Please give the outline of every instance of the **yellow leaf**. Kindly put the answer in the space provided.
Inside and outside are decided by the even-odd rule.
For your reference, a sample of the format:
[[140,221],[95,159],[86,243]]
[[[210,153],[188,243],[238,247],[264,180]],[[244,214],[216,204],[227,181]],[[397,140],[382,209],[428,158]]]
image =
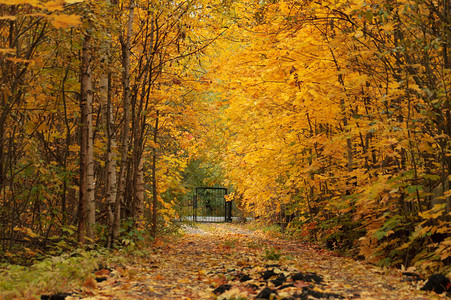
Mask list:
[[441,216],[443,213],[446,206],[446,203],[442,204],[437,204],[431,209],[427,211],[418,214],[423,218],[426,219],[434,219]]
[[363,36],[363,32],[360,30],[358,30],[354,35],[355,38],[359,38]]
[[53,12],[54,11],[60,10],[60,11],[64,9],[61,1],[51,1],[47,2],[42,6],[46,9]]
[[17,17],[15,16],[9,15],[5,15],[7,16],[0,16],[0,20],[9,20],[13,21],[17,19]]
[[14,55],[16,53],[15,50],[16,49],[6,48],[0,48],[0,53],[3,54],[9,54]]
[[56,15],[52,16],[52,18],[51,22],[54,27],[59,28],[66,28],[72,26],[76,26],[81,24],[81,20],[79,16],[75,15],[68,15],[62,14],[60,15]]
[[394,26],[392,24],[388,23],[386,24],[381,27],[384,31],[390,31],[394,30]]
[[15,5],[26,4],[35,5],[36,3],[36,1],[24,0],[0,0],[0,4]]
[[29,63],[33,61],[31,60],[27,60],[19,58],[12,57],[9,57],[5,59],[13,62],[16,63]]

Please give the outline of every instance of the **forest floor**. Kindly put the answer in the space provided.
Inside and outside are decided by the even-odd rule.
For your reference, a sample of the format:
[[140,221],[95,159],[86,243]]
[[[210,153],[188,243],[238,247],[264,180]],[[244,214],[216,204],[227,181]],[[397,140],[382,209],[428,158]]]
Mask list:
[[141,249],[128,266],[109,266],[96,272],[96,276],[86,281],[81,289],[65,299],[254,299],[259,298],[270,299],[439,299],[447,296],[418,290],[424,281],[407,281],[398,270],[380,268],[367,263],[338,255],[310,244],[273,237],[261,231],[252,231],[238,225],[226,224],[205,224],[197,227],[184,227],[184,234],[169,241],[159,241],[148,249]]

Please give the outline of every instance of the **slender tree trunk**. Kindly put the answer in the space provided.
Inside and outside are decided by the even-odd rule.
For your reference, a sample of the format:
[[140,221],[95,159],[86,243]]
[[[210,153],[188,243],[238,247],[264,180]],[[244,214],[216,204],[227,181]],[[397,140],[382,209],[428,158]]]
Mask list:
[[154,238],[156,236],[157,220],[157,206],[158,202],[157,198],[158,194],[156,178],[156,171],[157,149],[157,144],[156,146],[158,134],[159,116],[159,112],[157,109],[157,112],[155,124],[153,141],[154,141],[152,161],[152,228],[151,233]]
[[138,160],[135,172],[134,193],[134,216],[135,220],[139,221],[142,220],[143,216],[144,190],[144,184],[143,163],[143,159],[141,156]]
[[133,132],[132,136],[134,141],[133,152],[132,169],[131,169],[133,181],[132,197],[131,210],[131,215],[134,220],[137,221],[143,217],[144,188],[143,169],[143,138],[141,134],[139,129],[146,125],[140,122],[140,118],[135,118]]
[[[102,115],[103,127],[107,141],[105,157],[105,170],[106,176],[105,180],[106,192],[106,198],[107,212],[109,228],[111,229],[114,223],[114,216],[113,212],[117,194],[116,161],[114,157],[115,140],[113,134],[113,125],[112,118],[113,120],[111,104],[109,93],[109,75],[105,73],[101,75],[99,88],[100,92],[100,98],[102,109]],[[111,247],[112,243],[111,235],[108,236],[108,247]]]
[[[141,94],[138,102],[138,96],[135,95],[135,101],[133,115],[134,124],[132,137],[134,141],[133,156],[133,198],[132,217],[138,222],[143,219],[143,212],[145,195],[144,190],[143,152],[146,139],[145,135],[147,115],[150,93],[151,88],[153,84],[152,71],[154,56],[154,40],[155,30],[153,14],[150,8],[151,4],[148,2],[148,12],[146,25],[143,30],[145,38],[143,44],[144,53],[138,65],[138,75],[135,79],[140,81]],[[138,94],[138,86],[137,84],[135,93]]]
[[123,202],[125,189],[125,179],[128,156],[128,150],[130,131],[130,87],[130,59],[131,41],[133,25],[134,11],[134,0],[130,0],[129,8],[129,14],[127,24],[126,35],[125,42],[123,37],[121,35],[122,54],[123,76],[122,82],[123,86],[123,102],[124,116],[122,133],[121,148],[120,153],[121,157],[117,188],[117,193],[114,212],[114,221],[112,229],[112,237],[113,241],[117,239],[119,235],[121,212],[121,203]]
[[91,56],[90,51],[90,42],[91,36],[87,33],[84,37],[82,52],[81,81],[81,90],[80,107],[81,111],[80,140],[80,193],[79,204],[79,242],[84,243],[86,237],[94,239],[94,233],[93,228],[95,224],[95,210],[94,187],[94,165],[93,156],[92,101],[93,94],[92,87],[92,81],[90,65]]

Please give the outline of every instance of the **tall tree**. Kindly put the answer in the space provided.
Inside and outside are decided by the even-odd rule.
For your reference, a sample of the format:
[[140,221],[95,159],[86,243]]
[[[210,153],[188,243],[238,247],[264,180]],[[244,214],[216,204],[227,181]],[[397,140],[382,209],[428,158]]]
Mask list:
[[94,186],[94,169],[93,146],[93,125],[92,116],[93,94],[90,45],[91,36],[88,28],[83,40],[82,52],[81,77],[80,108],[81,112],[80,139],[80,189],[79,193],[80,197],[79,212],[79,242],[84,243],[86,237],[92,240],[94,239],[95,211]]
[[135,3],[134,0],[130,0],[128,8],[128,14],[125,37],[122,34],[120,38],[122,53],[122,63],[123,71],[122,76],[123,98],[123,112],[124,116],[122,122],[121,148],[120,153],[121,158],[119,167],[117,191],[114,214],[114,221],[112,229],[112,234],[113,240],[117,239],[119,235],[121,212],[121,206],[124,199],[126,175],[126,169],[129,157],[130,119],[130,97],[131,93],[130,86],[130,63],[131,41],[133,32],[134,10]]

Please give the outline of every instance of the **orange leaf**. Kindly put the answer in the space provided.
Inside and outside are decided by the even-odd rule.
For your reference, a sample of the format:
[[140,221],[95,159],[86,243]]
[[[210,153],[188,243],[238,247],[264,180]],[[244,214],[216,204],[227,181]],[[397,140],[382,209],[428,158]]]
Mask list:
[[97,276],[108,276],[110,273],[110,271],[106,269],[101,269],[95,272],[96,277]]
[[97,287],[96,281],[95,281],[93,277],[91,277],[87,279],[83,282],[83,287],[89,288],[92,289],[96,289]]
[[294,286],[301,289],[305,287],[309,287],[311,285],[307,282],[301,281],[296,281],[294,284]]

